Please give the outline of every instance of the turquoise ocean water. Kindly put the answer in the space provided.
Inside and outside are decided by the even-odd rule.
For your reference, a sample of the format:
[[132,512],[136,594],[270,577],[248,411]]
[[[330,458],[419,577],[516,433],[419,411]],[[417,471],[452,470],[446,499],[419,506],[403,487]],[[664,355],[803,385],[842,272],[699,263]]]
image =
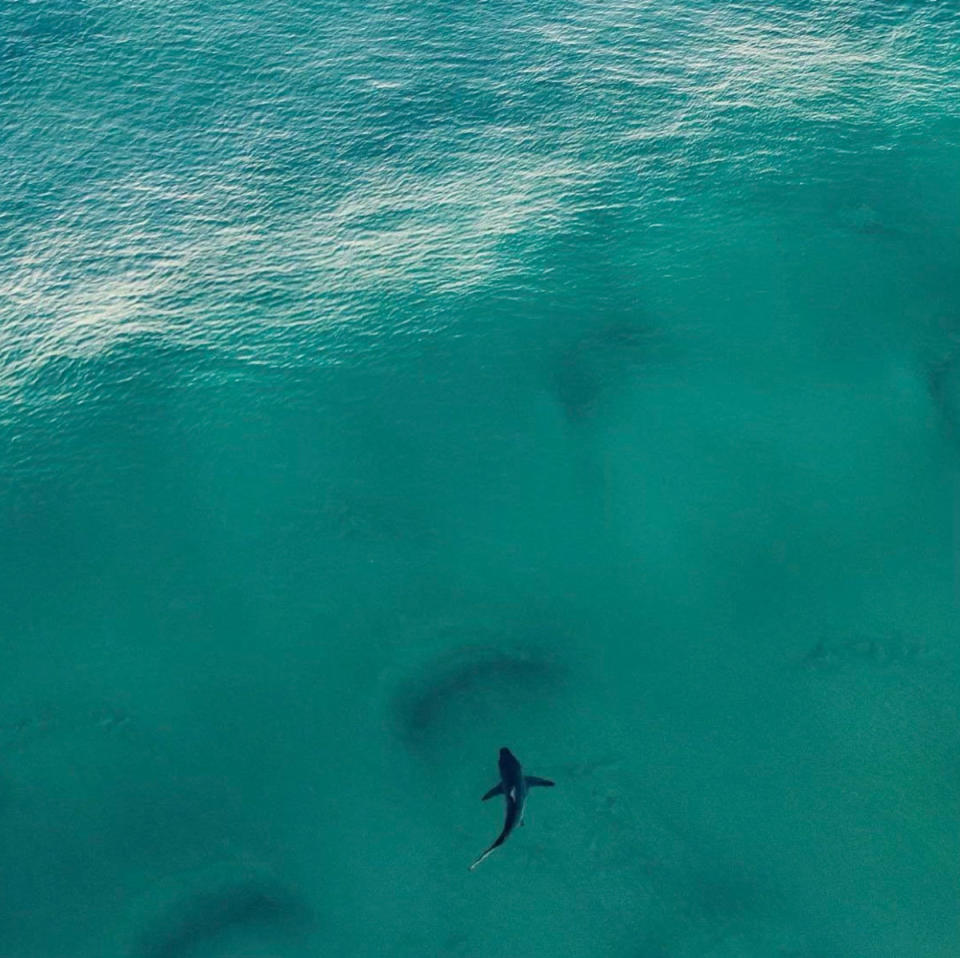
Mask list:
[[[955,958],[960,948],[960,15],[956,2],[599,2],[7,0],[0,7],[0,948],[2,958],[311,958],[322,955],[571,958]],[[482,803],[503,744],[558,787],[532,794],[526,825],[475,872],[466,868],[500,831],[502,808]]]

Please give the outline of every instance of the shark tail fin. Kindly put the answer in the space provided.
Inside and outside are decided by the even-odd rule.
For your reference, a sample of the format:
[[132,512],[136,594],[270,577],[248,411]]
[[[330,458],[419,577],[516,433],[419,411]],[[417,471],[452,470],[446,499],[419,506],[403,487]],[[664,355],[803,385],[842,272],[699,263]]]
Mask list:
[[502,781],[486,792],[482,797],[482,801],[485,801],[491,798],[504,793]]
[[547,779],[535,776],[525,776],[525,780],[528,787],[538,786],[551,787],[555,785],[555,782]]
[[508,833],[505,828],[504,831],[491,846],[490,846],[468,867],[471,872],[492,853],[497,848],[502,845]]
[[491,847],[482,854],[469,866],[469,870],[472,871],[483,861],[491,854],[494,849]]

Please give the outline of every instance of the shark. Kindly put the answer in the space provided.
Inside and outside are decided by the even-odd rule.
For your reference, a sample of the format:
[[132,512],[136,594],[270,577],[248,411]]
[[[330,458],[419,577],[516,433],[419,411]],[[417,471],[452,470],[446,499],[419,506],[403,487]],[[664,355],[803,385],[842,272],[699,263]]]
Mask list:
[[471,872],[498,847],[503,844],[518,824],[523,825],[526,800],[530,788],[536,786],[551,787],[555,785],[553,781],[540,777],[524,775],[521,764],[508,748],[502,747],[499,753],[499,761],[500,781],[482,797],[482,802],[499,795],[504,795],[506,803],[506,810],[504,826],[499,836],[470,866]]

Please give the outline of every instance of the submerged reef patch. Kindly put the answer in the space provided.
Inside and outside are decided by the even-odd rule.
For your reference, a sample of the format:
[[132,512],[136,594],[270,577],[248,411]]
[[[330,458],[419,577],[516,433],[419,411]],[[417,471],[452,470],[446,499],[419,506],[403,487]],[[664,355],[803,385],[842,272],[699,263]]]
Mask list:
[[133,958],[197,958],[201,955],[220,954],[219,948],[226,948],[225,954],[232,954],[248,940],[271,946],[297,939],[311,923],[311,913],[303,902],[282,885],[271,881],[247,878],[240,881],[197,892],[169,906],[142,934],[133,952]]
[[896,632],[885,634],[847,634],[821,637],[802,658],[802,667],[818,672],[829,673],[856,666],[878,668],[932,666],[935,662],[935,657],[927,644],[916,638]]
[[426,747],[438,741],[467,721],[486,722],[501,710],[530,704],[559,688],[564,672],[552,654],[536,648],[480,645],[459,648],[425,666],[421,674],[403,684],[396,696],[394,705],[397,728],[402,738],[412,747]]
[[960,352],[955,350],[928,366],[927,381],[930,395],[937,408],[945,435],[954,446],[960,449]]
[[598,412],[604,400],[619,386],[629,379],[634,370],[653,360],[662,348],[661,338],[653,327],[639,323],[623,321],[604,325],[585,333],[557,353],[552,364],[551,379],[554,393],[568,421],[572,423],[585,421]]

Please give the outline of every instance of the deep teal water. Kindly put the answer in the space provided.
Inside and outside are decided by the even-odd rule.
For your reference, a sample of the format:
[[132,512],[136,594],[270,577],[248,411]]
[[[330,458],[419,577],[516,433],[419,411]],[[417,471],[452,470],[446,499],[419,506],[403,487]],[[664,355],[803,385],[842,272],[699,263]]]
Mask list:
[[[312,3],[8,0],[0,9],[0,949],[3,958],[304,958],[322,955],[953,958],[960,948],[960,12],[952,2]],[[532,795],[526,825],[473,874],[466,866],[498,833],[501,810],[478,800],[493,783],[501,744],[559,787]]]

